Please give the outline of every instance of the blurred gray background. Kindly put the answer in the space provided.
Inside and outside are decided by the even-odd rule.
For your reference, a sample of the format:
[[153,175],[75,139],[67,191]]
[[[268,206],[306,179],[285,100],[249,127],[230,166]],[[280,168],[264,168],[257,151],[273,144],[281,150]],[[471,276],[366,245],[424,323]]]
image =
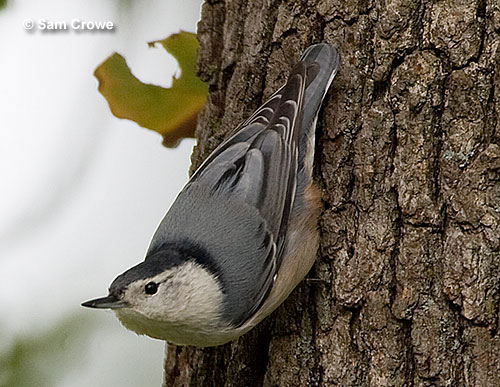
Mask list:
[[[184,140],[175,151],[162,147],[159,135],[112,116],[104,99],[97,91],[97,82],[92,74],[97,65],[114,51],[123,54],[134,74],[143,81],[168,86],[177,69],[175,61],[160,47],[153,49],[147,47],[146,42],[163,38],[182,29],[194,32],[200,13],[201,0],[172,1],[72,0],[60,1],[10,0],[0,12],[0,30],[1,42],[0,69],[2,76],[0,105],[0,386],[160,386],[162,377],[163,343],[125,330],[111,312],[84,310],[79,304],[88,299],[105,295],[109,284],[122,271],[142,260],[153,232],[186,180],[193,140]],[[24,31],[24,20],[70,21],[75,18],[88,21],[112,21],[117,28],[112,32],[88,32],[62,31],[56,32]]]

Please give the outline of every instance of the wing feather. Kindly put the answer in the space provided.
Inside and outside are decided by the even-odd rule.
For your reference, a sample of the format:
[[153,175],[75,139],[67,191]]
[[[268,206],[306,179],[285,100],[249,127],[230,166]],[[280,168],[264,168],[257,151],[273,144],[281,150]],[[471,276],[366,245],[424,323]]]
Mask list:
[[221,197],[231,201],[242,202],[257,209],[266,229],[264,233],[265,237],[258,249],[260,256],[255,260],[263,263],[257,279],[259,285],[252,288],[260,290],[253,296],[253,307],[238,318],[232,322],[238,324],[244,321],[258,309],[271,289],[275,275],[280,265],[288,219],[293,206],[297,174],[298,143],[300,134],[301,114],[307,75],[307,67],[303,62],[299,62],[292,71],[285,86],[280,89],[246,121],[238,127],[234,134],[220,145],[199,168],[191,178],[185,189],[201,185],[208,188]]

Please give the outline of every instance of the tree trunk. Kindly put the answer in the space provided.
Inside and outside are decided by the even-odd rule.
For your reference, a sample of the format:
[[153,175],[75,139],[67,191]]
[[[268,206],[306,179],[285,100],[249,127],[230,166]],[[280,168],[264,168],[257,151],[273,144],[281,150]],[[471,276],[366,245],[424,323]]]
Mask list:
[[325,41],[336,45],[342,56],[341,68],[320,115],[317,137],[316,180],[323,193],[324,208],[319,225],[323,235],[316,265],[308,277],[276,312],[247,335],[223,347],[199,349],[167,346],[165,365],[165,386],[500,386],[500,133],[498,129],[500,106],[500,6],[498,0],[245,0],[209,1],[204,4],[198,33],[200,41],[199,66],[201,77],[210,85],[210,94],[198,126],[199,143],[193,155],[194,168],[240,122],[282,83],[303,49],[311,43]]

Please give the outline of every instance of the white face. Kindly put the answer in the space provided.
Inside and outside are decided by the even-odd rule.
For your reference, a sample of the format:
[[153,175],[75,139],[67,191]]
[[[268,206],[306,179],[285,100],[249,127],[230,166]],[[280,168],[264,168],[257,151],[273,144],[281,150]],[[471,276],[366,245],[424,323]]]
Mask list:
[[180,266],[165,271],[151,278],[137,280],[129,285],[122,296],[122,300],[127,302],[129,306],[124,308],[114,310],[123,325],[139,334],[144,334],[165,340],[172,341],[170,336],[179,334],[179,330],[188,332],[193,330],[202,330],[207,331],[220,328],[220,320],[223,295],[219,284],[213,275],[196,263],[188,262]]

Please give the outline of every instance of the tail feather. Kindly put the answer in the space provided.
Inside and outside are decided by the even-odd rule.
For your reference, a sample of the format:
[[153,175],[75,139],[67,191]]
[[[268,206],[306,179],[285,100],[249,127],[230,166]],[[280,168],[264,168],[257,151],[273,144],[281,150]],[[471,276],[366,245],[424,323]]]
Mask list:
[[301,58],[302,61],[308,64],[308,71],[311,66],[314,66],[317,73],[312,81],[308,81],[305,93],[304,101],[305,101],[304,111],[302,119],[302,132],[305,133],[310,129],[320,107],[323,99],[331,84],[338,70],[340,62],[340,57],[336,49],[328,44],[324,43],[320,43],[308,47],[304,52]]
[[300,60],[308,65],[308,74],[307,85],[304,96],[304,103],[300,135],[301,137],[299,149],[297,190],[295,207],[300,207],[304,204],[303,200],[305,190],[312,180],[312,173],[314,157],[315,137],[316,122],[319,110],[323,100],[338,70],[340,63],[340,57],[336,49],[328,44],[324,43],[319,43],[306,48]]

